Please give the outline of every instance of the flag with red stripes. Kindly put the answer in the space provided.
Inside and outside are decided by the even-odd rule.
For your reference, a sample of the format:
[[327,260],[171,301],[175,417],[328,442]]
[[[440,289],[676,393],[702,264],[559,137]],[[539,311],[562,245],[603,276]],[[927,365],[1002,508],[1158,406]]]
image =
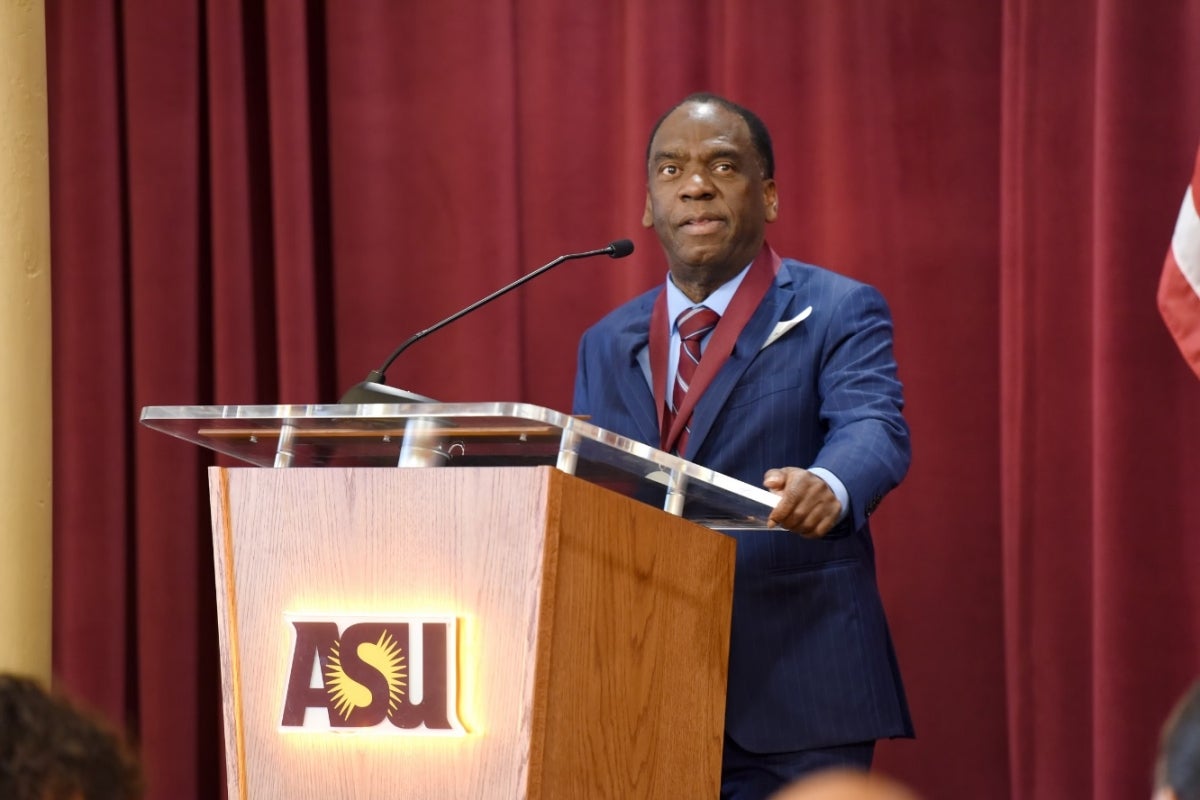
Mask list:
[[1166,325],[1189,366],[1200,378],[1200,216],[1197,205],[1200,201],[1200,151],[1198,154],[1190,185],[1185,194],[1171,244],[1164,265],[1157,296],[1159,309]]

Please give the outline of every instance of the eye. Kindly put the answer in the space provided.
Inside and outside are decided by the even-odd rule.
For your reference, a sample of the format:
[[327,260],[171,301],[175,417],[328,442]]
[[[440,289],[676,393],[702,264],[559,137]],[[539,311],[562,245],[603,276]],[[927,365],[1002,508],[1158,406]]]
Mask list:
[[666,176],[674,176],[679,174],[679,168],[673,164],[665,164],[659,167],[659,174]]
[[714,173],[725,174],[736,171],[734,165],[730,162],[718,162],[712,168]]

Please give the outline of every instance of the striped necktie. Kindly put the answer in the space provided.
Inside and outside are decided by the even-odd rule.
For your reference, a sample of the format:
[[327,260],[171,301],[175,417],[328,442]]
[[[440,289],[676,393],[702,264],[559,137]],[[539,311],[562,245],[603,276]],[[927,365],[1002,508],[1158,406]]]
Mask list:
[[[672,395],[671,420],[682,404],[701,357],[701,341],[711,332],[721,318],[716,312],[704,306],[694,306],[681,313],[677,320],[680,342],[677,367]],[[681,453],[685,452],[690,426],[689,420],[680,435],[674,452]]]

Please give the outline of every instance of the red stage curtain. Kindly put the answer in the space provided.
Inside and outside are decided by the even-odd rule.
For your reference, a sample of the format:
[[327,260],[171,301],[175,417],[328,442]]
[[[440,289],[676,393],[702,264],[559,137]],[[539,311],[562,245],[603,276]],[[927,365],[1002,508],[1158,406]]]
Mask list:
[[550,0],[315,3],[48,0],[55,362],[55,667],[65,686],[138,732],[154,799],[211,798],[221,793],[218,668],[205,469],[209,455],[137,426],[142,405],[333,402],[406,337],[560,254],[633,237],[638,251],[627,260],[569,263],[411,348],[389,372],[389,383],[447,401],[515,400],[568,409],[577,336],[610,307],[663,279],[665,267],[653,233],[641,229],[646,135],[660,112],[695,89],[720,92],[760,112],[775,137],[782,216],[768,236],[781,253],[830,267],[878,285],[892,303],[915,452],[911,474],[876,516],[880,574],[920,738],[881,745],[877,764],[934,798],[1146,797],[1157,728],[1176,696],[1200,670],[1200,443],[1189,418],[1200,409],[1200,389],[1156,315],[1155,288],[1200,136],[1200,1],[1001,3],[745,0],[579,3]]

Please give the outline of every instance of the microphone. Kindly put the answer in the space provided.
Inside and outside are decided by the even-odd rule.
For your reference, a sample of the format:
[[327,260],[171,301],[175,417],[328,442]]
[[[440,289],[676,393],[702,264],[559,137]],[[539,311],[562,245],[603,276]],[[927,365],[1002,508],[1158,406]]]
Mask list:
[[626,257],[634,251],[634,243],[628,239],[619,239],[602,248],[578,253],[561,255],[548,263],[435,324],[411,336],[395,349],[380,367],[370,372],[364,381],[351,388],[338,402],[346,404],[354,403],[435,402],[430,398],[395,389],[386,385],[385,378],[388,369],[401,353],[421,339],[566,261],[604,255],[616,259]]

